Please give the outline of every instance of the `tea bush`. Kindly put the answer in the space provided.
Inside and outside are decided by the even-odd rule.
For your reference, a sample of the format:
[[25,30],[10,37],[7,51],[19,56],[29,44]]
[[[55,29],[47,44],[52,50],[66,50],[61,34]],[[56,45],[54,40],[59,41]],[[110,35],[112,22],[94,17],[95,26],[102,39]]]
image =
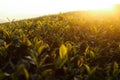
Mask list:
[[69,12],[67,13],[61,13],[57,15],[50,15],[32,19],[18,21],[14,21],[7,23],[0,24],[0,80],[119,80],[120,78],[120,69],[119,67],[120,63],[119,59],[120,59],[120,24],[120,19],[119,15],[94,13],[94,15],[90,12]]

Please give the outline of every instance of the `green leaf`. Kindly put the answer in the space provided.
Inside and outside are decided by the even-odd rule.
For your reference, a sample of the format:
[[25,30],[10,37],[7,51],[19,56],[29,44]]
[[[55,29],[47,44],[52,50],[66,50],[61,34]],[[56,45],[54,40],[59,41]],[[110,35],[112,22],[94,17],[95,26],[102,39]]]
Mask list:
[[29,46],[33,45],[32,44],[30,40],[28,39],[27,38],[26,44]]
[[37,24],[40,26],[42,26],[42,22],[41,21],[37,21]]
[[39,40],[35,40],[34,45],[35,43],[34,48],[35,50],[39,50],[37,49],[42,45],[44,45],[44,42],[41,40],[37,41]]
[[45,47],[45,45],[41,45],[38,49],[38,55],[40,55]]
[[97,68],[97,66],[92,69],[90,69],[90,67],[86,64],[84,64],[85,67],[88,74],[88,77],[94,76],[93,75],[95,72]]
[[55,64],[57,68],[61,68],[66,62],[68,60],[67,47],[63,44],[62,44],[59,49],[59,54],[60,56],[57,60]]
[[92,51],[90,51],[90,58],[93,59],[95,58],[95,53]]
[[59,49],[59,54],[61,59],[65,58],[67,55],[67,49],[65,45],[63,44],[62,44]]
[[89,50],[89,46],[87,46],[87,49],[86,47],[85,51],[87,54]]
[[38,65],[37,58],[35,54],[31,53],[30,56],[30,57],[35,65],[38,67]]
[[86,47],[84,55],[87,56],[89,53],[89,46],[87,46],[87,49]]
[[85,67],[87,71],[88,75],[91,75],[91,71],[90,67],[86,64],[84,64]]
[[26,80],[29,80],[29,73],[25,67],[23,67],[24,74],[26,78]]
[[84,61],[83,57],[80,57],[77,63],[78,67],[81,67],[83,65]]
[[55,64],[56,68],[60,68],[59,69],[66,63],[67,59],[68,58],[62,58],[64,59],[58,58]]
[[95,73],[95,72],[97,68],[97,66],[95,67],[91,70],[91,74]]

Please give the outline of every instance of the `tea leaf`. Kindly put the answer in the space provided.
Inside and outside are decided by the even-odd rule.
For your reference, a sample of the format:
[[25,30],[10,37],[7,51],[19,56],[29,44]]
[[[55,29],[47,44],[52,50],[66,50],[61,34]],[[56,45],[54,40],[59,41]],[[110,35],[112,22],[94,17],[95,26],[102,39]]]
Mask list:
[[91,72],[91,74],[95,73],[95,72],[97,68],[97,66],[93,68]]
[[77,63],[77,64],[80,68],[82,66],[84,62],[83,57],[80,57]]
[[29,80],[29,73],[25,67],[23,69],[26,79],[27,80]]
[[61,59],[65,58],[66,56],[67,58],[67,49],[65,45],[63,44],[62,44],[59,49],[59,54]]
[[91,71],[90,67],[86,64],[84,64],[85,67],[88,74],[89,75],[91,75]]
[[95,58],[95,53],[92,51],[90,51],[90,58],[93,59]]
[[28,46],[31,46],[32,44],[30,40],[28,38],[26,42]]
[[65,64],[68,59],[66,58],[60,59],[62,58],[58,58],[55,64],[56,68],[60,68],[59,69]]
[[41,45],[38,49],[38,54],[39,56],[45,47],[45,45]]

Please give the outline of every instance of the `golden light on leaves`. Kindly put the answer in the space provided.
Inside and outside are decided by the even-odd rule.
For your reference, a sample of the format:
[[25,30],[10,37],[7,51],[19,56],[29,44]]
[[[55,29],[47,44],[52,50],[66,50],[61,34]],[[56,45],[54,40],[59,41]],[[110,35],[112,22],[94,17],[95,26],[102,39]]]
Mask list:
[[82,56],[81,56],[78,61],[77,64],[80,68],[84,63],[84,60]]
[[65,45],[61,44],[63,45],[60,46],[59,53],[61,59],[66,57],[67,53],[67,49]]

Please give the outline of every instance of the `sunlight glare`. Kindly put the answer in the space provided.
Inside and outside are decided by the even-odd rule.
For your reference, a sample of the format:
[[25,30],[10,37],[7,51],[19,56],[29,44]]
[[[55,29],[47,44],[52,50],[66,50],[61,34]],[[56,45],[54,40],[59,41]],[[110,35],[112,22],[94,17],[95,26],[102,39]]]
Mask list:
[[0,0],[0,19],[6,19],[7,17],[11,19],[20,19],[34,17],[43,15],[54,14],[62,12],[74,11],[81,10],[112,10],[112,8],[113,4],[118,3],[120,3],[120,0],[105,0],[107,1],[103,0],[68,0],[70,1],[66,0]]
[[79,5],[80,8],[82,8],[82,10],[112,10],[113,9],[113,5],[115,3],[111,0],[112,1],[108,0],[110,1],[100,0],[101,1],[96,0],[92,0],[90,1],[89,1],[83,4],[84,5]]

